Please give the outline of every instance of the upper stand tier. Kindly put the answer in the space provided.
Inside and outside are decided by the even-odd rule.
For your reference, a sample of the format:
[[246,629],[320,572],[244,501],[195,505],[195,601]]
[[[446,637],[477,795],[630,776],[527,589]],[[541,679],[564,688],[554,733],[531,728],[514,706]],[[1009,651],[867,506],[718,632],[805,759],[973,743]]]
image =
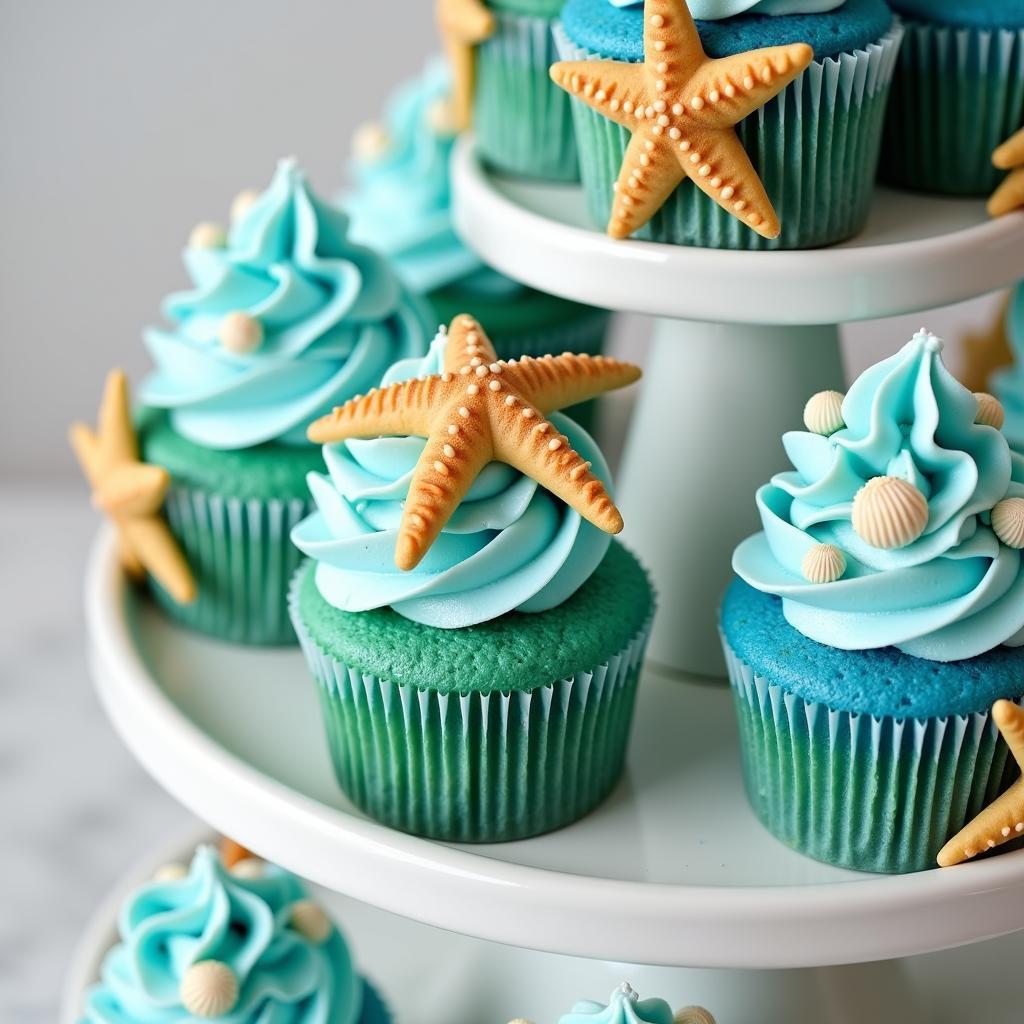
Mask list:
[[982,200],[956,199],[878,188],[867,227],[852,240],[826,249],[778,252],[740,252],[610,239],[588,221],[581,187],[507,179],[482,167],[468,137],[458,144],[453,163],[456,230],[487,263],[514,279],[555,295],[606,308],[686,320],[773,325],[832,324],[897,315],[948,305],[998,289],[1024,276],[1024,211],[995,220],[988,218]]
[[841,870],[808,860],[778,843],[755,820],[744,799],[730,695],[726,688],[669,680],[649,671],[642,680],[627,778],[600,808],[575,825],[533,840],[490,846],[453,846],[398,833],[366,819],[345,800],[333,779],[313,681],[298,649],[240,648],[200,637],[168,622],[147,599],[125,584],[112,531],[104,530],[93,549],[85,588],[93,673],[105,708],[129,749],[169,792],[211,826],[315,883],[395,913],[457,932],[533,949],[638,964],[702,967],[794,967],[873,961],[929,951],[1004,934],[1024,927],[1024,850],[950,869],[890,878]]

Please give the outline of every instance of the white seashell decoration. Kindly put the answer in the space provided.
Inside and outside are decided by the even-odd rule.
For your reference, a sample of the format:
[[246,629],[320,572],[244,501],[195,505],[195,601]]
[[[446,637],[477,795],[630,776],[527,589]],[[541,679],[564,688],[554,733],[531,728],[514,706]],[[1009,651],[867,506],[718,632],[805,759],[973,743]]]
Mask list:
[[823,391],[812,396],[805,405],[803,416],[805,426],[811,432],[824,436],[828,436],[843,428],[845,424],[842,413],[842,403],[845,396],[837,391]]
[[231,204],[229,215],[231,223],[234,224],[244,218],[245,216],[260,198],[261,192],[255,189],[244,189],[235,196]]
[[227,964],[216,960],[204,960],[192,964],[185,972],[180,983],[179,992],[183,1008],[194,1016],[207,1019],[219,1017],[229,1013],[236,1004],[239,993],[239,985],[234,973]]
[[223,226],[214,222],[199,222],[192,230],[189,236],[188,245],[189,249],[210,249],[223,248],[227,242],[227,236]]
[[218,332],[219,340],[225,349],[236,354],[248,354],[259,348],[263,341],[264,335],[262,325],[257,319],[242,311],[234,311],[226,315],[221,322]]
[[688,1006],[677,1011],[674,1016],[674,1024],[717,1024],[714,1016],[705,1008],[698,1006]]
[[822,584],[834,582],[840,579],[846,571],[847,565],[846,559],[842,551],[834,545],[828,544],[816,544],[809,549],[803,559],[801,568],[803,576],[811,583]]
[[164,865],[157,869],[153,876],[153,880],[159,883],[178,881],[188,876],[188,870],[185,865],[173,862]]
[[1002,429],[1005,422],[1005,413],[1002,405],[993,395],[983,392],[973,393],[979,407],[974,421],[979,424],[993,427],[998,430]]
[[378,122],[366,122],[357,127],[352,139],[352,150],[355,158],[368,162],[374,162],[381,159],[392,148],[392,140],[386,128]]
[[333,929],[331,921],[321,907],[312,900],[305,899],[293,903],[290,910],[289,923],[291,928],[310,941],[317,944],[322,944],[331,936]]
[[264,874],[265,865],[261,859],[254,857],[245,857],[233,864],[230,870],[231,874],[242,879],[252,879],[261,878]]
[[912,543],[920,537],[928,523],[929,512],[926,497],[909,482],[899,477],[881,476],[869,480],[856,494],[853,501],[852,520],[853,529],[865,542],[874,547],[884,549],[899,549]]
[[1024,498],[1015,497],[1004,499],[995,505],[991,514],[991,521],[993,529],[1000,541],[1008,547],[1015,549],[1024,549]]

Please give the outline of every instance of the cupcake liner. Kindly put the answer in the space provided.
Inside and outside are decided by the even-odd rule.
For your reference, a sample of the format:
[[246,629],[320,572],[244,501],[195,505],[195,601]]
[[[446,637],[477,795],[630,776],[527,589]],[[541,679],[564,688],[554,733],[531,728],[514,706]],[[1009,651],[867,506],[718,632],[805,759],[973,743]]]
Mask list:
[[198,591],[196,601],[187,605],[178,604],[153,580],[149,581],[156,600],[171,618],[198,631],[226,640],[253,645],[283,645],[297,642],[287,609],[288,584],[303,557],[290,541],[290,530],[312,511],[311,503],[303,499],[279,500],[230,498],[178,486],[170,489],[164,506],[168,523],[197,579]]
[[911,21],[906,23],[906,37],[896,69],[885,127],[880,175],[885,181],[915,189],[954,194],[988,195],[1006,174],[992,167],[991,156],[994,149],[1024,124],[1024,29],[988,30],[923,24]]
[[[902,26],[897,22],[881,39],[859,50],[815,63],[764,107],[737,125],[737,133],[760,175],[782,224],[780,237],[766,240],[727,212],[688,181],[683,183],[646,225],[632,236],[652,241],[727,249],[760,250],[806,248],[831,244],[855,235],[865,225],[872,200],[887,98],[902,37]],[[590,215],[596,226],[605,227],[612,206],[613,190],[631,133],[580,102],[572,103],[581,172]],[[602,60],[601,56],[579,48],[557,24],[554,34],[561,60]]]
[[764,825],[781,841],[809,857],[837,865],[876,872],[903,873],[936,867],[936,856],[946,841],[990,803],[1016,777],[1015,767],[989,713],[921,719],[902,719],[853,714],[806,701],[763,679],[722,640],[738,718],[743,768],[749,802]]
[[494,34],[478,47],[474,115],[477,151],[489,163],[501,171],[554,181],[574,182],[580,180],[569,97],[549,79],[549,67],[556,59],[550,19],[493,11],[496,27]]
[[368,979],[362,978],[363,994],[362,1008],[358,1024],[391,1024],[393,1017],[387,1005],[374,985]]
[[292,587],[290,605],[299,641],[316,681],[336,778],[349,799],[368,815],[392,828],[435,839],[462,842],[501,842],[525,838],[561,827],[585,815],[606,797],[621,777],[634,706],[637,684],[650,626],[647,622],[627,646],[598,667],[527,691],[443,694],[379,678],[352,668],[325,653],[305,629],[298,612],[298,573]]

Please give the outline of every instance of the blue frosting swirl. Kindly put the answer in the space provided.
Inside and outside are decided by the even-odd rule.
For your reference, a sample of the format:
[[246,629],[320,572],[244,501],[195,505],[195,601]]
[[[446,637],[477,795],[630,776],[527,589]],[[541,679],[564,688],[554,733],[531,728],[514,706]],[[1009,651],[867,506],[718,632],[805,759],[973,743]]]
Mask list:
[[334,927],[325,942],[316,943],[289,926],[291,906],[308,897],[300,881],[281,869],[268,864],[260,877],[242,879],[226,870],[214,848],[198,848],[187,877],[177,881],[153,882],[140,888],[123,906],[119,920],[120,943],[111,950],[103,964],[101,981],[87,993],[83,1024],[140,1024],[199,1021],[184,1010],[179,992],[183,975],[193,963],[214,959],[229,965],[238,981],[239,995],[233,1010],[218,1019],[237,1024],[353,1024],[361,1017],[364,984],[354,969],[346,943]]
[[[943,367],[940,340],[922,331],[896,355],[868,369],[851,388],[842,404],[845,427],[828,437],[802,431],[787,433],[782,440],[795,471],[778,474],[756,494],[764,531],[739,545],[732,563],[737,574],[758,590],[781,596],[786,620],[804,635],[835,648],[857,650],[894,646],[909,655],[940,662],[971,658],[1000,646],[1024,645],[1024,565],[1021,552],[1001,544],[990,526],[990,511],[1003,497],[1024,497],[1024,459],[1011,453],[1005,437],[996,429],[975,423],[977,400]],[[885,475],[902,477],[918,487],[928,502],[928,523],[921,537],[907,546],[893,551],[872,547],[857,535],[851,525],[853,497],[869,479]],[[844,552],[848,566],[841,580],[826,584],[810,584],[802,577],[802,559],[816,543],[832,543]]]
[[562,1016],[558,1024],[673,1024],[673,1013],[668,1003],[659,998],[641,1000],[630,986],[625,984],[611,993],[608,1004],[590,1001],[582,1001],[576,1004],[570,1013]]
[[1024,454],[1024,283],[1015,289],[1007,315],[1006,325],[1009,342],[1014,355],[1014,363],[996,374],[993,381],[994,390],[1004,406],[1006,418],[1003,430],[1013,448]]
[[[294,529],[291,537],[298,548],[317,562],[315,581],[326,602],[350,613],[388,606],[408,619],[439,628],[461,628],[494,619],[510,611],[541,612],[563,603],[592,575],[607,551],[611,538],[525,475],[498,461],[486,466],[420,564],[409,572],[395,567],[394,555],[402,507],[414,468],[426,444],[420,437],[386,437],[373,440],[351,440],[323,448],[328,476],[312,473],[307,477],[317,510]],[[550,418],[610,490],[610,472],[594,441],[571,419],[554,413]],[[383,378],[382,385],[442,371],[446,336],[440,334],[424,359],[399,362]]]
[[[809,14],[828,12],[841,6],[846,0],[687,0],[687,4],[694,19],[712,21],[725,19],[748,13],[776,16]],[[622,8],[642,7],[644,0],[608,0],[613,6]]]
[[[393,360],[423,354],[430,334],[429,315],[420,300],[407,293],[383,258],[348,239],[348,217],[315,196],[294,161],[282,161],[269,188],[232,228],[226,248],[189,248],[183,256],[195,289],[168,297],[163,308],[175,329],[148,331],[144,337],[158,369],[142,384],[141,399],[145,405],[170,409],[174,429],[192,441],[217,450],[245,448],[272,441],[306,445],[305,428],[312,419],[373,385]],[[265,338],[254,352],[229,352],[217,338],[224,316],[239,310],[260,323]]]

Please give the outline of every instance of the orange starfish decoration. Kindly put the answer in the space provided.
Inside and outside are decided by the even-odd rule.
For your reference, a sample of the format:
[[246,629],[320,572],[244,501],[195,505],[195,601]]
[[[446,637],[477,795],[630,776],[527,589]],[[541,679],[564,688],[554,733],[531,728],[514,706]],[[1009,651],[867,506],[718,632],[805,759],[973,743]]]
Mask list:
[[308,439],[321,444],[382,435],[417,435],[428,439],[413,474],[403,512],[396,548],[396,565],[406,571],[419,563],[481,471],[491,461],[502,461],[531,477],[601,529],[614,534],[622,529],[622,518],[600,481],[589,472],[590,467],[544,417],[547,413],[590,399],[639,379],[640,368],[607,357],[566,354],[555,357],[498,360],[492,344],[477,321],[466,314],[452,320],[442,373],[390,385],[351,400],[309,426]]
[[988,202],[988,211],[992,217],[998,217],[1024,206],[1024,128],[1022,128],[994,151],[992,159],[993,165],[999,169],[1010,171],[1009,175],[994,192]]
[[71,427],[70,440],[92,488],[94,504],[109,515],[117,528],[122,564],[129,575],[141,579],[148,571],[178,603],[188,603],[195,599],[197,586],[187,563],[160,513],[170,480],[165,468],[140,462],[137,441],[131,419],[127,382],[123,371],[112,371],[108,376],[99,415],[99,427],[96,433],[82,423]]
[[436,0],[436,19],[449,59],[453,76],[453,89],[451,101],[451,114],[453,126],[456,132],[467,130],[471,125],[475,75],[476,47],[494,33],[495,24],[494,16],[481,0]]
[[982,392],[987,390],[996,371],[1012,363],[1013,357],[1005,329],[1010,301],[1008,297],[1000,306],[1000,311],[990,327],[968,335],[964,338],[961,357],[962,371],[959,375],[961,381],[971,392]]
[[560,62],[551,67],[552,80],[604,116],[633,132],[618,179],[607,233],[624,239],[647,223],[679,185],[688,177],[720,206],[768,239],[780,235],[779,221],[762,184],[734,130],[736,124],[768,102],[801,73],[813,59],[812,49],[804,44],[770,47],[719,59],[707,58],[685,0],[644,0],[644,60],[642,64],[608,61]]
[[[1020,836],[1024,834],[1024,774],[1014,784],[945,845],[938,854],[937,861],[940,867],[952,866]],[[1008,700],[999,700],[992,707],[992,717],[1009,747],[1011,753],[1024,773],[1024,709]]]

